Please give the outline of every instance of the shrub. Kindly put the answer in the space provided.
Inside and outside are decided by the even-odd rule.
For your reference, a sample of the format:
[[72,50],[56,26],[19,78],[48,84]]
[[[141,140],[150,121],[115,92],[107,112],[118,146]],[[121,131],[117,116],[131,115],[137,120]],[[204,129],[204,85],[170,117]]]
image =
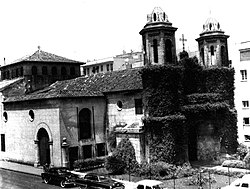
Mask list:
[[126,166],[125,162],[124,162],[120,159],[112,155],[113,156],[110,156],[106,158],[105,167],[107,170],[113,174],[120,174],[124,173]]
[[197,169],[193,169],[190,165],[186,164],[185,164],[182,166],[178,166],[164,162],[158,162],[149,164],[145,162],[141,164],[137,172],[138,176],[143,176],[147,178],[152,177],[156,179],[169,179],[186,177],[190,176],[198,172],[198,170]]
[[245,162],[244,162],[240,160],[225,160],[222,164],[223,167],[227,167],[238,168],[245,168],[246,167]]
[[80,170],[81,171],[93,169],[99,167],[103,167],[105,162],[105,159],[101,158],[96,158],[94,159],[80,159],[75,161],[73,165],[74,169]]
[[[116,162],[117,163],[121,170],[119,172],[121,173],[130,171],[133,172],[138,168],[138,162],[136,161],[135,152],[134,148],[132,144],[128,138],[125,138],[120,141],[120,142],[110,158],[107,159],[107,168],[109,168],[109,166],[115,166]],[[113,173],[114,170],[116,173],[117,171],[115,167],[112,169],[108,169]],[[111,165],[112,164],[114,165]]]
[[246,165],[246,169],[247,167],[249,170],[250,166],[250,153],[247,153],[243,160]]
[[200,186],[207,185],[210,181],[211,185],[212,183],[216,183],[216,181],[214,177],[210,175],[210,176],[207,174],[202,173],[198,173],[194,175],[193,176],[188,178],[185,183],[187,185],[191,185]]
[[192,168],[190,164],[186,163],[181,166],[178,166],[176,172],[176,176],[177,178],[188,177],[193,175],[197,173],[198,171],[198,169],[196,169]]
[[247,146],[241,143],[242,144],[238,144],[240,145],[238,146],[236,154],[239,155],[239,156],[242,161],[247,154],[248,152]]

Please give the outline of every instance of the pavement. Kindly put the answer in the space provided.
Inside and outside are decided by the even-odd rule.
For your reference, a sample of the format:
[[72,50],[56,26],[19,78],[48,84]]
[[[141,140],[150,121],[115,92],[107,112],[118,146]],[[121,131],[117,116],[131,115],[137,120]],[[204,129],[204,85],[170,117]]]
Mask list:
[[[37,167],[39,168],[33,167],[35,166],[21,164],[7,161],[1,160],[0,161],[0,169],[12,170],[12,171],[24,173],[39,176],[41,176],[41,173],[44,172],[42,167]],[[208,167],[204,166],[204,168],[214,169],[224,171],[237,172],[241,172],[247,174],[245,173],[250,173],[250,170],[244,169],[235,168],[231,168],[219,166]]]
[[24,173],[38,176],[41,176],[41,174],[43,171],[44,173],[43,168],[37,168],[33,166],[26,165],[12,162],[1,160],[0,161],[0,169],[12,170],[12,171]]

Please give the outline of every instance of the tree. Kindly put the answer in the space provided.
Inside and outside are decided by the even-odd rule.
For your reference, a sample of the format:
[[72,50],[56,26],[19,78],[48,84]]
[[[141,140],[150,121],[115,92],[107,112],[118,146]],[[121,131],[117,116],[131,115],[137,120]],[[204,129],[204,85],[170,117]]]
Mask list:
[[[107,158],[106,166],[107,170],[109,170],[113,172],[119,172],[123,173],[124,172],[133,171],[138,167],[138,163],[136,160],[134,147],[133,146],[129,139],[130,138],[123,138],[119,143],[116,149],[111,157]],[[117,164],[117,166],[114,165]],[[120,170],[117,170],[118,169]]]

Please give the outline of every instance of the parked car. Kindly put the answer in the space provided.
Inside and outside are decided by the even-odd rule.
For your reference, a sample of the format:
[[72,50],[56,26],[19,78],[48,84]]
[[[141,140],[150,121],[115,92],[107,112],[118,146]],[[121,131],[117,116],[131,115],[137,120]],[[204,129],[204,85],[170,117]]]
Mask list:
[[47,172],[42,173],[41,176],[44,182],[45,183],[47,184],[51,182],[51,183],[53,182],[57,183],[63,188],[67,185],[74,185],[74,181],[76,177],[74,174],[70,173],[68,169],[64,167],[53,167],[55,168],[50,168],[45,171]]
[[246,177],[243,176],[242,178],[238,179],[237,179],[229,185],[224,187],[219,188],[222,189],[245,189],[250,188],[250,179],[249,175]]
[[153,180],[146,179],[136,182],[135,187],[135,189],[163,189],[162,184],[163,186],[163,182],[157,180]]
[[124,189],[125,187],[123,183],[116,181],[111,178],[107,175],[100,174],[94,173],[85,173],[87,174],[82,177],[75,179],[75,184],[81,188],[93,188],[98,189],[96,188],[105,189]]

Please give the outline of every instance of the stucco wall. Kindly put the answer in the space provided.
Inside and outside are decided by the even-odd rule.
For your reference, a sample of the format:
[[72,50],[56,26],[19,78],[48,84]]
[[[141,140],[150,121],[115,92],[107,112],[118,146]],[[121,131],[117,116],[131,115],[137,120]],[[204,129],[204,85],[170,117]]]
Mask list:
[[[92,134],[94,135],[95,132],[95,139],[97,140],[90,143],[100,143],[104,142],[105,134],[104,132],[105,130],[104,120],[105,116],[106,106],[105,99],[103,98],[80,98],[78,99],[64,99],[60,104],[60,116],[61,134],[61,138],[66,137],[68,142],[71,146],[77,146],[79,145],[78,138],[78,113],[84,108],[88,108],[91,112],[91,118]],[[83,140],[80,144],[80,145],[84,145],[84,141]]]
[[[107,105],[108,125],[109,130],[112,130],[114,126],[123,124],[130,125],[134,123],[139,123],[140,126],[142,126],[142,122],[141,118],[143,117],[143,114],[135,114],[135,99],[139,99],[142,98],[140,91],[135,93],[129,93],[109,94],[107,97],[108,105]],[[123,106],[121,110],[118,110],[117,105],[118,100],[122,102]]]
[[[142,120],[143,114],[136,114],[135,111],[135,99],[141,99],[141,93],[139,92],[136,92],[132,93],[116,93],[107,95],[108,102],[107,109],[108,123],[108,127],[109,131],[113,131],[115,127],[121,125],[125,126],[124,131],[125,131],[127,126],[128,127],[133,124],[137,124],[138,127],[143,125]],[[128,129],[128,133],[117,132],[120,134],[117,134],[116,139],[117,145],[121,140],[121,139],[128,136],[130,141],[132,144],[135,150],[136,160],[140,163],[144,155],[144,153],[142,147],[142,139],[143,133],[141,133],[135,130],[134,132],[138,132],[137,134],[133,133],[133,129],[127,128]],[[117,107],[117,101],[121,101],[123,105],[122,110]]]
[[[40,128],[45,128],[48,133],[51,132],[53,138],[49,140],[53,142],[53,154],[57,154],[61,152],[60,143],[60,135],[58,135],[59,131],[60,131],[59,126],[59,108],[49,108],[43,109],[35,108],[37,109],[31,108],[34,112],[35,117],[33,121],[30,121],[29,116],[29,109],[23,108],[24,109],[6,110],[8,117],[8,121],[3,124],[3,128],[5,129],[5,135],[6,151],[2,153],[2,158],[11,160],[19,162],[34,164],[36,156],[35,151],[36,146],[34,142],[37,138],[37,133]],[[56,165],[60,165],[61,160],[61,156],[54,156],[53,161]]]
[[[37,140],[37,134],[40,128],[44,128],[50,137],[49,141],[52,142],[53,150],[53,162],[54,166],[62,166],[62,150],[61,146],[63,137],[66,137],[69,147],[88,145],[93,145],[93,149],[95,149],[94,145],[98,143],[105,143],[105,127],[104,123],[106,106],[104,98],[75,98],[73,99],[49,100],[42,100],[35,102],[25,102],[13,104],[6,104],[5,109],[8,115],[8,121],[6,122],[2,121],[3,125],[1,128],[1,134],[5,134],[6,142],[6,152],[1,152],[1,159],[7,159],[19,162],[33,164],[36,160],[36,148],[37,146],[33,140]],[[78,115],[82,108],[87,108],[91,110],[92,139],[79,141],[78,134]],[[30,122],[29,115],[29,111],[33,109],[34,115],[34,120]]]

